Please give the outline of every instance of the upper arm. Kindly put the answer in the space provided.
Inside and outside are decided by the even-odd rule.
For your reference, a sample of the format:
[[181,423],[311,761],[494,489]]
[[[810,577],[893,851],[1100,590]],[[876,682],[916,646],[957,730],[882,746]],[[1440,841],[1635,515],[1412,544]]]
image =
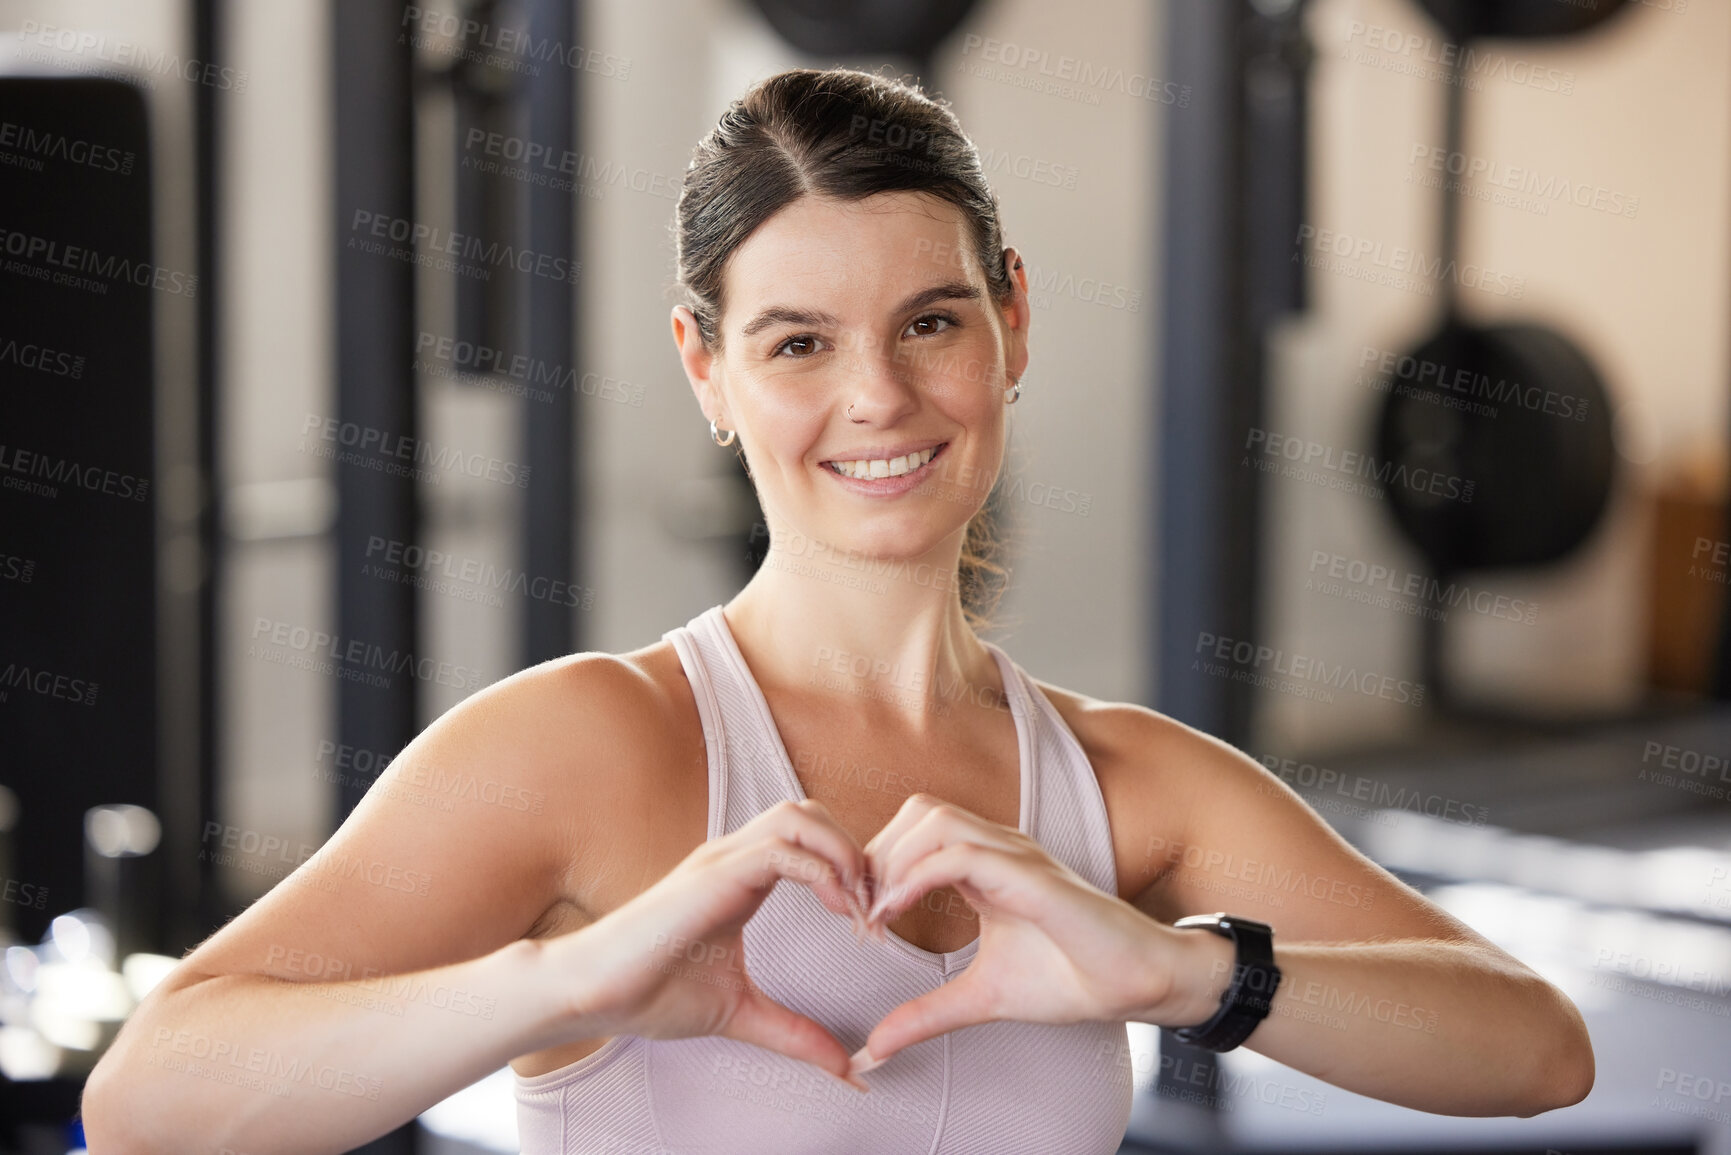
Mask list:
[[595,832],[644,759],[636,736],[655,729],[640,725],[650,704],[639,673],[612,655],[585,654],[528,669],[470,697],[432,723],[395,757],[328,841],[277,885],[183,959],[164,989],[227,973],[267,974],[298,981],[350,979],[420,970],[479,957],[527,935],[543,914],[582,891],[582,875],[613,848]]
[[1343,942],[1438,939],[1485,943],[1481,938],[1351,845],[1290,787],[1250,757],[1223,742],[1162,717],[1155,740],[1163,756],[1186,768],[1193,781],[1176,844],[1156,850],[1163,875],[1154,882],[1150,899],[1154,909],[1171,911],[1173,918],[1225,909],[1265,921],[1290,941]]
[[1348,942],[1437,939],[1490,944],[1353,847],[1284,782],[1248,756],[1221,741],[1140,705],[1097,702],[1068,694],[1062,711],[1095,766],[1113,827],[1122,896],[1162,922],[1222,910],[1268,923],[1285,941]]

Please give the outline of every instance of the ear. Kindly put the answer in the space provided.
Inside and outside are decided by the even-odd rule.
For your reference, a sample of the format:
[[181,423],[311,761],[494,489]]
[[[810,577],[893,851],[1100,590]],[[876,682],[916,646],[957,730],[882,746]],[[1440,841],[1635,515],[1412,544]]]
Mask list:
[[685,304],[673,307],[671,315],[672,334],[685,372],[705,417],[721,423],[725,417],[720,390],[712,375],[716,366],[714,355],[704,343],[694,313]]
[[1018,380],[1024,375],[1029,361],[1028,334],[1031,321],[1031,310],[1028,293],[1028,274],[1023,257],[1015,247],[1006,247],[1003,254],[1006,271],[1012,284],[1013,294],[1011,300],[1000,307],[1008,329],[1006,345],[1006,369],[1012,380]]

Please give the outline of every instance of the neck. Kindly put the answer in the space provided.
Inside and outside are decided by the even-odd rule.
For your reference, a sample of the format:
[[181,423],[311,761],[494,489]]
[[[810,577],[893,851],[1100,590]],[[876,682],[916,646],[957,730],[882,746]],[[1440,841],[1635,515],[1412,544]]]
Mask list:
[[1004,689],[996,664],[964,618],[956,576],[963,530],[923,557],[850,557],[847,564],[829,552],[788,550],[778,534],[756,576],[723,608],[729,627],[760,686],[801,693],[830,693],[852,704],[850,712],[924,731],[968,702],[995,702]]

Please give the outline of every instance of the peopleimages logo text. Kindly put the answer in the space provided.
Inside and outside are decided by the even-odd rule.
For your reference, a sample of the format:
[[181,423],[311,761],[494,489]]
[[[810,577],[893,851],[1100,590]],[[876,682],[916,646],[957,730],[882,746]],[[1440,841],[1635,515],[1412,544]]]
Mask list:
[[33,20],[23,20],[16,35],[19,41],[141,72],[148,78],[156,76],[174,76],[183,80],[238,94],[247,90],[248,73],[194,58],[183,58],[174,52],[120,40],[111,41],[107,34],[43,24]]
[[343,667],[355,670],[375,670],[389,674],[404,673],[427,682],[473,690],[480,685],[481,671],[460,665],[432,659],[352,638],[345,639],[336,634],[257,616],[251,636],[255,642],[262,640],[307,655],[330,659]]
[[[148,497],[151,480],[96,465],[85,465],[73,460],[18,447],[0,444],[0,473],[7,488],[33,487],[45,496],[56,496],[55,485],[68,484],[92,492],[99,492],[126,500],[143,501]],[[33,482],[24,482],[22,478],[39,479]]]
[[[1463,264],[1401,245],[1386,245],[1383,241],[1306,223],[1300,225],[1295,238],[1292,260],[1307,265],[1330,256],[1392,274],[1409,275],[1422,285],[1448,280],[1462,287],[1512,299],[1524,298],[1525,278],[1468,262]],[[1304,256],[1308,242],[1312,251],[1311,256]]]
[[1359,362],[1360,369],[1373,365],[1381,374],[1499,404],[1514,404],[1527,409],[1578,421],[1586,420],[1590,399],[1499,378],[1494,379],[1472,367],[1453,366],[1393,350],[1363,345]]
[[1353,20],[1349,22],[1347,44],[1362,42],[1365,48],[1397,58],[1436,66],[1439,73],[1458,67],[1463,77],[1477,85],[1486,80],[1497,80],[1561,95],[1570,95],[1574,91],[1575,75],[1571,70],[1562,70],[1507,56],[1499,51],[1487,51],[1427,35]]
[[303,447],[308,434],[325,442],[350,448],[362,454],[371,453],[381,458],[391,458],[518,487],[528,488],[531,467],[473,452],[465,452],[454,447],[437,445],[424,439],[333,418],[307,413],[303,425]]
[[102,253],[89,247],[69,244],[58,240],[0,227],[0,252],[28,264],[38,262],[44,266],[92,276],[99,280],[77,286],[88,288],[102,285],[106,282],[119,282],[193,298],[196,294],[198,277],[140,260]]
[[552,280],[577,283],[582,268],[581,263],[555,254],[542,253],[469,234],[461,233],[408,219],[357,208],[351,220],[349,246],[355,247],[356,233],[409,246],[409,251],[419,251],[531,274]]
[[1283,458],[1304,467],[1316,467],[1350,478],[1367,479],[1384,486],[1395,486],[1417,493],[1470,503],[1475,489],[1475,482],[1457,476],[1389,460],[1378,461],[1373,455],[1335,447],[1259,428],[1251,428],[1244,448],[1272,457]]
[[[1010,75],[1021,74],[1071,86],[1092,96],[1099,91],[1115,91],[1134,98],[1180,107],[1189,106],[1192,91],[1190,86],[1113,66],[1066,55],[1052,56],[1049,52],[974,34],[964,36],[962,56],[966,58],[978,51],[980,60],[1013,71]],[[1099,103],[1095,95],[1092,103]]]
[[1199,633],[1194,652],[1193,668],[1202,668],[1204,672],[1217,672],[1205,666],[1207,659],[1229,664],[1241,673],[1265,677],[1288,678],[1299,684],[1311,683],[1323,687],[1346,690],[1403,704],[1421,705],[1426,688],[1421,684],[1370,671],[1361,671],[1341,663],[1330,664],[1324,659],[1203,631]]

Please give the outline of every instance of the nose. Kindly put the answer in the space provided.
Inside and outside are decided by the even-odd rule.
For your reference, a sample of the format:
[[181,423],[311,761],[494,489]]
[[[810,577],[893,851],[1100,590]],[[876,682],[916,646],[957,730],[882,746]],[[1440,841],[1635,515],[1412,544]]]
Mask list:
[[888,425],[919,410],[918,375],[909,363],[895,355],[895,345],[888,346],[874,337],[868,337],[857,344],[843,363],[847,383],[842,395],[843,410],[856,423]]

